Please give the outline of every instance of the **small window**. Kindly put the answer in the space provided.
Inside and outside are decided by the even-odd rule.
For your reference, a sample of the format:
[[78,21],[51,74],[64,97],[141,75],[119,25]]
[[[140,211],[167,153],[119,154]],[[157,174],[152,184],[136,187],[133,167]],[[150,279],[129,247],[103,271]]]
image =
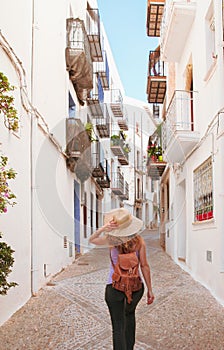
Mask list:
[[139,171],[140,169],[140,151],[137,150],[137,161],[136,159],[137,163],[136,166]]
[[212,158],[210,157],[201,165],[195,170],[193,175],[194,183],[194,218],[195,222],[207,220],[213,218],[213,179],[212,162]]

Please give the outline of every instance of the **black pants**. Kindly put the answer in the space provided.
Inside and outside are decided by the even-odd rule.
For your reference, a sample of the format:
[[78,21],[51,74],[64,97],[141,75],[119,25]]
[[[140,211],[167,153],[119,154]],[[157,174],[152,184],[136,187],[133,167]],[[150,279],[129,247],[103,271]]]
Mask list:
[[144,285],[142,285],[142,290],[132,293],[133,301],[128,305],[124,292],[121,292],[113,288],[111,284],[106,286],[105,295],[105,300],[108,306],[111,318],[113,333],[113,350],[134,350],[136,325],[135,316],[135,311],[136,307],[143,295],[144,291]]

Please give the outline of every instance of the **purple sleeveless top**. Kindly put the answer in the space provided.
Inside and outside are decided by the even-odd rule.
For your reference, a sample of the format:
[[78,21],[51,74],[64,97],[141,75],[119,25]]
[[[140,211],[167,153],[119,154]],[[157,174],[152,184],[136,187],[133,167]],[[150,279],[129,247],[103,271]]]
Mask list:
[[[111,258],[112,260],[114,265],[116,265],[118,259],[118,255],[119,253],[117,248],[115,247],[114,247],[110,250]],[[114,269],[112,264],[110,261],[110,265],[108,279],[107,284],[112,284],[112,276],[114,272]],[[139,251],[136,251],[136,253],[139,259]]]

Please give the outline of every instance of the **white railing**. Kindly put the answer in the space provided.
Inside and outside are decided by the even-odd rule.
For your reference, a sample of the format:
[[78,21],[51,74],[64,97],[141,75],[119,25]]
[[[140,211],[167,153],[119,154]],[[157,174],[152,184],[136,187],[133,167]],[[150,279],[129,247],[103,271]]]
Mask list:
[[195,92],[191,91],[177,90],[174,93],[169,106],[166,113],[166,119],[163,124],[162,131],[163,148],[165,149],[176,131],[194,131],[193,112],[193,103]]

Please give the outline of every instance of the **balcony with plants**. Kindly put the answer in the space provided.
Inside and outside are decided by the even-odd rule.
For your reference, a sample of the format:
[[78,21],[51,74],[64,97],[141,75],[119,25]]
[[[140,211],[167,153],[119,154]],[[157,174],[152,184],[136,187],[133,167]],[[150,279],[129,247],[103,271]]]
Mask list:
[[147,31],[147,35],[151,37],[160,37],[160,30],[163,13],[165,0],[148,0],[147,9],[147,20],[146,25]]
[[165,159],[169,160],[169,162],[176,162],[181,163],[192,149],[194,148],[199,141],[200,137],[200,134],[198,130],[196,130],[194,118],[195,118],[195,102],[197,97],[197,93],[192,91],[176,90],[174,93],[166,112],[166,118],[162,126],[162,142],[164,154]]
[[148,74],[147,89],[148,101],[149,103],[158,104],[162,104],[164,101],[165,96],[166,92],[166,77],[164,61],[163,63],[160,56],[160,46],[158,46],[154,51],[150,51],[149,53]]
[[163,61],[174,62],[179,62],[180,57],[189,34],[193,24],[196,12],[196,0],[170,0],[165,2],[164,12],[161,25],[161,53]]
[[147,165],[146,163],[148,177],[149,176],[154,180],[159,180],[159,179],[162,175],[166,167],[166,163],[163,159],[163,150],[161,144],[161,124],[159,124],[155,133],[151,136],[150,136],[147,149]]
[[114,155],[118,157],[118,161],[119,161],[121,165],[128,165],[129,163],[129,154],[131,150],[131,149],[129,145],[125,140],[125,135],[121,132],[118,134],[112,134],[111,139],[111,149]]
[[90,7],[89,3],[87,3],[86,20],[86,29],[89,42],[90,46],[91,57],[93,62],[102,62],[103,60],[103,42],[100,25],[100,20],[99,9]]
[[69,77],[72,82],[78,98],[81,104],[83,104],[90,92],[93,87],[93,65],[92,60],[90,54],[90,47],[88,39],[85,28],[84,22],[77,18],[67,18],[67,35],[66,58],[66,66],[69,73]]

